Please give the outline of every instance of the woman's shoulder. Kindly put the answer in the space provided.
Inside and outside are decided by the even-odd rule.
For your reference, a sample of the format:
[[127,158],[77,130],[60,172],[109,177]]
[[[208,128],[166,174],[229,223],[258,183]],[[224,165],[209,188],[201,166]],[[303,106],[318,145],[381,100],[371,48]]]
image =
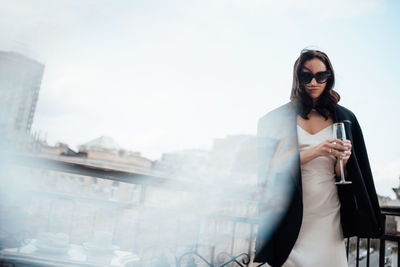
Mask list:
[[264,115],[259,119],[259,123],[267,122],[271,120],[282,119],[290,114],[290,112],[294,111],[294,109],[293,105],[289,102],[274,109],[270,111]]
[[344,119],[348,120],[353,121],[357,120],[355,114],[349,109],[341,105],[337,105],[336,111],[338,118],[339,116],[342,120]]
[[292,128],[295,122],[296,114],[294,106],[289,102],[274,109],[263,116],[259,119],[258,124],[258,128],[257,132],[259,136],[282,136],[282,134],[286,132],[291,132],[287,130]]

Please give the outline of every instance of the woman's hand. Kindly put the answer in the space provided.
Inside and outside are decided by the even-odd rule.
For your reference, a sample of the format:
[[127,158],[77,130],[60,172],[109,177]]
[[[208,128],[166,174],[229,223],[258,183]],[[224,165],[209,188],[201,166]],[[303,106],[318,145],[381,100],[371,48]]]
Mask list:
[[314,147],[318,156],[327,156],[332,155],[339,159],[339,158],[344,156],[344,154],[338,150],[342,150],[342,151],[346,150],[345,145],[345,144],[342,140],[336,139],[328,139]]
[[343,143],[343,149],[340,149],[344,152],[340,152],[340,156],[336,159],[339,159],[336,161],[335,172],[337,177],[340,177],[341,173],[340,166],[340,160],[344,161],[343,162],[343,167],[344,175],[347,176],[346,166],[347,162],[351,155],[351,151],[352,145],[350,140],[345,140]]
[[343,143],[344,148],[343,151],[338,159],[342,159],[343,161],[344,166],[346,166],[347,162],[351,155],[351,153],[352,145],[350,140],[345,140]]
[[[332,155],[339,159],[343,156],[343,160],[347,161],[350,156],[351,152],[351,142],[347,140],[346,141],[342,141],[338,139],[327,139],[321,143],[316,146],[310,148],[306,150],[300,152],[300,160],[302,165],[318,157],[323,156],[327,156]],[[350,152],[340,152],[339,150],[346,151]]]

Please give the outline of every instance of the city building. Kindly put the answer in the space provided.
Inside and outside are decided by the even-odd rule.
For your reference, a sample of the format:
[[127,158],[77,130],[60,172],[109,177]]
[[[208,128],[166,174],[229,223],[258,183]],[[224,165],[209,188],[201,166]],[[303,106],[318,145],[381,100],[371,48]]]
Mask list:
[[143,168],[148,169],[152,167],[152,161],[144,157],[142,157],[140,152],[129,151],[123,148],[115,142],[112,138],[106,136],[102,136],[79,146],[79,153],[83,154],[87,154],[87,158],[92,160],[96,160],[106,162],[113,166],[115,168],[121,167],[125,167],[129,166],[138,168],[139,167]]
[[0,51],[0,127],[1,131],[24,132],[29,133],[32,125],[44,70],[44,64],[20,54],[13,52],[8,52]]
[[189,149],[175,152],[163,153],[162,157],[154,165],[154,169],[176,177],[185,177],[188,179],[192,179],[206,183],[212,182],[214,183],[217,178],[220,182],[224,181],[230,184],[253,186],[257,186],[257,140],[256,136],[248,135],[229,135],[224,138],[214,138],[211,150]]
[[59,143],[53,146],[48,144],[45,140],[36,140],[35,151],[38,155],[43,157],[64,160],[62,161],[88,164],[94,166],[123,171],[150,171],[153,165],[153,161],[142,156],[140,152],[130,151],[123,148],[116,143],[112,138],[105,136],[100,137],[80,145],[77,152],[70,148],[67,144]]

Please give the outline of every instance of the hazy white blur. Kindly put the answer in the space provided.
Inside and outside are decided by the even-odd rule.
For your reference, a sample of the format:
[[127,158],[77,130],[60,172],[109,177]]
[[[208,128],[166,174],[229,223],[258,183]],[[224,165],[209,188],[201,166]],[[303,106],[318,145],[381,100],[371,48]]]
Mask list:
[[[0,208],[1,212],[0,241],[3,259],[59,265],[64,264],[99,264],[117,266],[169,266],[213,263],[222,264],[239,255],[239,260],[248,263],[253,252],[259,217],[272,222],[263,230],[267,236],[272,231],[284,210],[289,194],[285,181],[274,181],[274,174],[263,171],[263,183],[258,182],[260,155],[256,149],[263,143],[265,167],[273,153],[278,153],[275,148],[277,140],[263,140],[251,135],[234,135],[214,140],[211,150],[194,149],[165,154],[159,160],[151,160],[142,156],[140,152],[126,150],[109,137],[103,136],[83,144],[75,151],[66,144],[49,145],[43,137],[31,130],[45,65],[23,54],[14,52],[0,52],[1,124]],[[259,212],[260,202],[264,208]]]
[[[354,111],[362,126],[381,203],[399,203],[398,177],[400,173],[398,106],[399,94],[397,76],[400,41],[398,31],[400,6],[397,2],[382,0],[327,1],[322,5],[317,1],[208,0],[204,1],[156,0],[143,1],[17,0],[0,0],[0,258],[28,263],[77,266],[190,266],[221,265],[237,256],[239,262],[253,255],[259,219],[267,220],[266,237],[275,226],[285,208],[291,188],[268,169],[270,156],[276,152],[277,139],[256,138],[257,120],[264,114],[288,101],[294,62],[303,47],[323,49],[331,58],[337,78],[336,89],[342,96],[341,104]],[[397,230],[397,222],[390,220],[391,227]],[[266,149],[259,153],[260,144]],[[274,170],[284,167],[278,164]]]

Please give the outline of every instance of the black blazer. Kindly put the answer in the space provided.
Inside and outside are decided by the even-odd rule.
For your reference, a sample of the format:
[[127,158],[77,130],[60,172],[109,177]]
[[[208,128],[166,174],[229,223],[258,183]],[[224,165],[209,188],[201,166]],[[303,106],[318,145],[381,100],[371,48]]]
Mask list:
[[[261,118],[258,124],[259,174],[259,187],[261,191],[260,196],[264,196],[264,200],[260,200],[259,204],[260,218],[260,225],[257,237],[255,262],[266,262],[272,266],[280,266],[285,262],[295,243],[301,227],[303,211],[300,157],[298,148],[296,110],[292,104],[288,103],[272,111]],[[359,124],[355,116],[350,110],[338,105],[333,117],[333,122],[345,122],[346,138],[352,141],[352,153],[347,163],[347,175],[346,179],[352,181],[352,185],[337,185],[338,194],[341,205],[340,211],[342,228],[344,237],[356,236],[378,238],[383,234],[383,222],[363,137]],[[271,197],[271,190],[279,192],[277,194],[286,194],[286,198]],[[281,205],[280,209],[275,207],[272,213],[270,204],[272,200]],[[282,189],[276,181],[283,181],[288,189]],[[274,186],[270,187],[272,178]]]

